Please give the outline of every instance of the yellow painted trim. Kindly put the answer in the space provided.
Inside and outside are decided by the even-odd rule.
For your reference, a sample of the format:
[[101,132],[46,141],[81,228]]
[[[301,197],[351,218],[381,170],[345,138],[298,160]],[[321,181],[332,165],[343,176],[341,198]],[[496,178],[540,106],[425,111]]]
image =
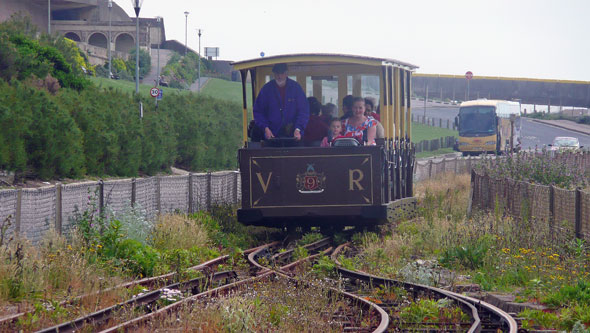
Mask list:
[[277,63],[281,63],[310,62],[329,62],[336,63],[359,64],[373,66],[381,66],[385,59],[375,59],[375,60],[351,57],[343,56],[335,56],[303,55],[301,56],[295,55],[293,56],[278,57],[255,59],[255,60],[237,63],[233,65],[235,70],[238,70],[248,68],[273,65]]
[[247,108],[243,108],[243,139],[244,147],[246,144],[248,139],[247,132],[248,115],[248,111]]
[[395,82],[395,99],[394,108],[395,116],[394,114],[395,128],[395,139],[401,139],[401,134],[403,130],[403,125],[400,120],[402,105],[400,98],[401,94],[400,95],[401,90],[400,79],[400,72],[399,68],[395,68],[393,74],[393,79]]
[[[405,118],[406,108],[405,103],[408,101],[405,101],[405,89],[407,89],[408,88],[404,85],[406,84],[405,79],[406,74],[404,70],[400,70],[400,125],[401,123],[400,130],[401,128],[400,135],[400,139],[405,137],[407,129],[406,124]],[[404,91],[401,90],[402,86],[401,82],[403,82]]]
[[[579,84],[583,84],[590,85],[590,81],[565,80],[545,79],[526,78],[512,77],[505,77],[483,76],[475,76],[475,74],[471,80],[496,80],[519,81],[541,82],[550,83],[556,83]],[[414,73],[413,74],[414,77],[437,78],[446,78],[465,79],[464,75],[435,74]]]
[[352,78],[353,89],[351,90],[353,91],[352,95],[356,97],[363,97],[361,96],[362,88],[362,79],[361,75],[357,74],[354,74]]
[[387,65],[387,82],[388,86],[387,91],[387,115],[389,126],[389,137],[394,140],[396,128],[394,113],[395,91],[395,82],[393,79],[393,71],[394,73],[393,67]]
[[307,90],[307,85],[306,87],[307,81],[307,77],[304,75],[299,74],[297,75],[296,76],[296,80],[299,84],[304,92],[304,94]]
[[383,127],[384,125],[385,138],[387,139],[391,137],[391,133],[389,121],[387,100],[389,95],[387,94],[389,86],[387,80],[387,75],[383,76],[383,69],[379,75],[380,81],[380,100],[379,100],[381,120]]
[[320,80],[313,80],[312,82],[313,92],[312,92],[314,97],[321,103],[322,103],[322,81]]
[[340,73],[339,72],[338,79],[338,103],[339,116],[342,116],[344,113],[343,106],[343,102],[342,104],[343,99],[348,93],[348,76],[344,74]]
[[[407,128],[407,133],[408,141],[411,141],[412,135],[412,115],[411,104],[407,107],[407,116],[406,120]],[[411,95],[412,87],[412,74],[411,72],[407,72],[408,78],[407,80],[408,90]],[[408,103],[411,103],[411,98],[410,97],[410,102]]]

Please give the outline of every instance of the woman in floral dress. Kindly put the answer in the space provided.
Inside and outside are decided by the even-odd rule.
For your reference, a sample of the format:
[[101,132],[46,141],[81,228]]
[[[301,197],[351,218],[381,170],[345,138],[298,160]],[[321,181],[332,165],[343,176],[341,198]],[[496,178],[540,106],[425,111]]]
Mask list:
[[352,116],[345,120],[343,125],[344,129],[344,136],[356,138],[361,144],[370,145],[375,145],[376,129],[377,122],[374,118],[365,116],[365,100],[361,97],[356,97],[353,99]]

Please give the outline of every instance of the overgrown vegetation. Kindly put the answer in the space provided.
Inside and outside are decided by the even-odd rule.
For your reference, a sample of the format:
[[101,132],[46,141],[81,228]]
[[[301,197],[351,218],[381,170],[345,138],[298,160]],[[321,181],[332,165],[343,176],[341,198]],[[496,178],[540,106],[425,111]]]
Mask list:
[[[199,59],[198,55],[192,52],[189,52],[184,56],[174,52],[167,64],[162,70],[162,75],[167,78],[170,87],[177,88],[188,89],[192,83],[196,81],[198,77],[198,67]],[[211,67],[210,63],[205,59],[201,58],[201,66],[202,76],[204,76],[205,72],[209,72]]]
[[[94,71],[75,44],[62,37],[42,35],[38,40],[34,28],[26,18],[15,18],[0,25],[0,88],[4,92],[0,97],[0,169],[15,171],[18,179],[23,177],[54,178],[77,178],[84,175],[101,176],[127,176],[148,175],[167,170],[173,165],[194,171],[235,168],[235,151],[240,145],[240,108],[238,104],[226,102],[205,96],[169,94],[156,108],[151,97],[131,95],[114,89],[101,89],[94,86],[84,77],[84,71]],[[143,118],[139,118],[139,102],[143,103]]]
[[[78,214],[70,223],[76,226],[68,238],[51,233],[38,245],[33,246],[23,239],[7,239],[0,248],[0,305],[18,304],[23,310],[34,309],[34,315],[21,320],[19,328],[31,330],[40,325],[47,326],[76,316],[87,308],[83,304],[77,308],[61,309],[57,304],[63,299],[90,293],[120,284],[125,280],[176,272],[183,276],[192,276],[188,268],[225,253],[231,254],[236,264],[242,256],[240,251],[267,240],[275,230],[263,228],[247,228],[237,222],[234,208],[227,206],[215,207],[211,213],[199,212],[192,215],[164,215],[155,221],[148,219],[141,207],[130,207],[117,214],[107,212],[105,217],[99,214],[93,199],[87,210]],[[92,308],[98,305],[107,306],[131,296],[127,291],[113,290],[112,292],[99,295],[88,305]]]
[[518,315],[527,319],[526,327],[549,328],[571,330],[577,322],[590,326],[590,307],[588,301],[590,270],[590,250],[585,240],[575,239],[573,235],[556,233],[550,226],[525,216],[518,219],[506,217],[500,209],[490,214],[475,212],[470,218],[466,214],[470,184],[468,175],[460,176],[445,174],[436,179],[416,184],[416,195],[420,198],[418,218],[400,223],[390,229],[381,237],[372,233],[358,234],[354,237],[355,245],[362,250],[358,255],[347,260],[345,264],[382,276],[449,287],[456,284],[477,283],[483,289],[489,291],[510,292],[516,295],[516,301],[539,303],[547,306],[549,310],[528,310]]
[[590,176],[589,171],[585,169],[583,161],[588,157],[587,153],[575,152],[568,152],[548,151],[544,149],[540,151],[530,152],[522,152],[517,154],[509,155],[504,158],[484,158],[481,162],[476,165],[475,170],[482,174],[486,174],[494,178],[509,178],[518,181],[526,181],[534,184],[547,185],[554,185],[561,188],[570,189],[574,189],[578,187],[584,188],[588,187]]

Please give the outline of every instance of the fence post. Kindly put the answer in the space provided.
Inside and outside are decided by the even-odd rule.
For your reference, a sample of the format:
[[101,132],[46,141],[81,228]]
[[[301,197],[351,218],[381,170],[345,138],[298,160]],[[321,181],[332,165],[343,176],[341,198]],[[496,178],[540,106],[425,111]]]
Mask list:
[[238,193],[238,182],[239,172],[234,172],[234,192],[235,204],[239,203]]
[[432,175],[432,159],[429,160],[429,165],[428,169],[429,171],[428,170],[429,179],[431,179]]
[[211,209],[211,184],[212,177],[211,172],[208,172],[207,175],[207,210],[210,211]]
[[156,214],[161,215],[161,181],[160,176],[156,176],[156,208],[158,213]]
[[133,178],[131,184],[132,188],[131,193],[131,206],[134,207],[136,202],[136,178]]
[[454,173],[457,174],[458,172],[458,159],[456,156],[454,159]]
[[16,205],[15,222],[15,234],[19,235],[21,230],[21,221],[22,201],[22,189],[18,189],[17,192],[17,201]]
[[449,129],[451,129],[450,124],[450,119],[447,119],[447,124],[446,128]]
[[473,202],[474,191],[475,183],[475,174],[474,170],[471,170],[471,181],[470,192],[468,200],[467,215],[469,217],[471,217]]
[[189,173],[188,182],[188,213],[190,214],[194,212],[194,206],[193,201],[194,203],[193,184],[193,174],[191,173]]
[[62,185],[63,184],[60,183],[56,184],[56,207],[55,228],[56,232],[60,235],[62,234]]
[[101,180],[99,180],[99,212],[101,217],[104,217],[104,182],[101,178]]
[[549,200],[549,212],[550,212],[549,216],[550,230],[553,230],[554,224],[554,186],[552,185],[550,185]]
[[439,118],[439,126],[437,127],[442,128],[442,118]]
[[582,239],[581,230],[581,221],[582,217],[581,202],[581,190],[578,186],[578,188],[576,188],[575,197],[575,237],[578,238]]

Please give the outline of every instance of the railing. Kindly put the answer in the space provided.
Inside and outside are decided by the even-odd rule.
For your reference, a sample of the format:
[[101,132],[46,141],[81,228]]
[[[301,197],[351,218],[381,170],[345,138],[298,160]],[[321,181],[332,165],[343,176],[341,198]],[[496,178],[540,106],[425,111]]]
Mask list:
[[414,144],[415,151],[416,153],[430,151],[435,151],[444,148],[452,148],[454,145],[456,140],[454,136],[446,136],[448,137],[443,137],[435,139],[429,140],[423,140],[419,142]]
[[454,120],[432,117],[427,117],[422,115],[412,114],[412,121],[415,122],[430,126],[448,129],[451,130],[457,130],[455,124]]

